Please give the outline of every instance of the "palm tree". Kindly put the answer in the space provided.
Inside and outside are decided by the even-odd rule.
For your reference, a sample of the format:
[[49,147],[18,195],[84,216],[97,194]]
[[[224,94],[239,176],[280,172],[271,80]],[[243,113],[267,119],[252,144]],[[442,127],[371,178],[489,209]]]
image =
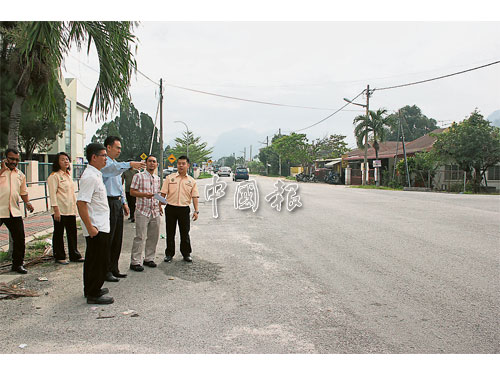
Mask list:
[[387,130],[391,123],[391,119],[386,116],[388,110],[384,109],[379,109],[375,112],[370,110],[368,116],[364,115],[360,115],[355,118],[353,122],[356,126],[354,133],[357,141],[357,146],[362,149],[365,149],[364,141],[366,135],[371,141],[376,153],[376,159],[378,159],[379,146],[379,142],[384,142],[387,135]]
[[[370,138],[376,154],[376,160],[378,160],[379,154],[379,142],[384,142],[387,136],[388,129],[392,123],[391,118],[387,116],[387,110],[383,109],[379,109],[376,111],[368,111],[368,115],[360,115],[355,118],[353,122],[356,126],[354,133],[356,138],[357,146],[361,149],[365,149],[364,140]],[[377,179],[377,185],[380,183]],[[368,143],[365,147],[369,147]]]
[[[15,98],[10,113],[9,124],[8,147],[18,149],[18,141],[21,106],[29,94],[36,98],[39,105],[46,109],[49,116],[53,115],[57,107],[53,96],[48,94],[57,83],[60,64],[74,43],[79,50],[84,42],[87,46],[88,54],[93,43],[96,48],[100,67],[99,78],[89,105],[90,112],[99,117],[104,117],[109,110],[115,108],[128,93],[132,71],[137,66],[131,50],[137,39],[133,34],[134,22],[97,22],[91,21],[39,22],[32,21],[28,22],[18,22],[15,28],[7,34],[10,44],[9,63],[16,75]],[[2,32],[2,41],[6,36]]]

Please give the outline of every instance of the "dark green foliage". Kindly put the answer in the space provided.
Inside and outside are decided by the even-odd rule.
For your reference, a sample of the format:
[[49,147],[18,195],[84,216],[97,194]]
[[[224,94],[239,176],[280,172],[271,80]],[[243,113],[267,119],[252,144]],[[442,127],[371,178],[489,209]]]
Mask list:
[[481,181],[489,167],[494,165],[500,162],[500,128],[491,126],[489,121],[485,119],[476,109],[468,118],[459,123],[453,123],[449,129],[440,134],[434,135],[437,139],[433,146],[433,151],[441,164],[455,164],[466,173],[466,179],[472,182],[474,192],[479,192]]
[[[422,114],[421,110],[417,105],[409,106],[408,105],[400,109],[401,115],[401,121],[406,142],[412,141],[438,128],[437,123],[435,119],[429,118]],[[385,139],[388,141],[398,141],[398,134],[401,138],[401,133],[398,133],[399,122],[399,117],[397,113],[388,116],[390,123],[390,128]]]

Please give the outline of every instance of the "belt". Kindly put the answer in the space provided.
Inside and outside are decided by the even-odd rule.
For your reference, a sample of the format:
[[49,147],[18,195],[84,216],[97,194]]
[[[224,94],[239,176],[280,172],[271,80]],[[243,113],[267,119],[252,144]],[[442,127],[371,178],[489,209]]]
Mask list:
[[107,196],[108,200],[118,200],[122,198],[119,196],[116,197],[112,196]]

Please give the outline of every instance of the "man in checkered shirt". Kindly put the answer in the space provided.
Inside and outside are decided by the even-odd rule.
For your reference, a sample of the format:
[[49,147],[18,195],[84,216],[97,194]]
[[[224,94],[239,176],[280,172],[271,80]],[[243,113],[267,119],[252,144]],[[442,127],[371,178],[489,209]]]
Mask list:
[[[152,196],[160,192],[160,177],[155,174],[158,165],[157,158],[151,155],[146,158],[146,171],[141,172],[134,175],[130,188],[130,195],[137,197],[135,214],[136,234],[132,244],[130,269],[139,272],[144,270],[142,263],[146,266],[153,268],[157,266],[154,260],[159,234],[162,211],[160,207],[160,202]],[[145,256],[143,261],[142,253],[145,246]]]

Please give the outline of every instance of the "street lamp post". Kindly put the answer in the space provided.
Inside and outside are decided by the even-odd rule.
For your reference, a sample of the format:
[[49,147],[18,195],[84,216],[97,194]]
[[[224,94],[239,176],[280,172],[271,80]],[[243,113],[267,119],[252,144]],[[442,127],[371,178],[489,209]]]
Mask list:
[[[365,139],[364,146],[365,150],[364,157],[364,172],[363,174],[362,185],[366,185],[368,172],[367,167],[367,154],[368,136],[368,132],[366,129],[365,134]],[[354,105],[357,105],[366,108],[366,117],[368,121],[369,111],[369,100],[370,94],[369,85],[367,85],[366,93],[367,97],[367,102],[365,106],[365,104],[355,103],[350,100],[346,98],[344,98],[344,100]]]
[[174,123],[181,123],[186,127],[187,133],[187,138],[186,153],[186,157],[189,157],[188,153],[189,139],[189,130],[187,124],[182,121],[174,121]]

